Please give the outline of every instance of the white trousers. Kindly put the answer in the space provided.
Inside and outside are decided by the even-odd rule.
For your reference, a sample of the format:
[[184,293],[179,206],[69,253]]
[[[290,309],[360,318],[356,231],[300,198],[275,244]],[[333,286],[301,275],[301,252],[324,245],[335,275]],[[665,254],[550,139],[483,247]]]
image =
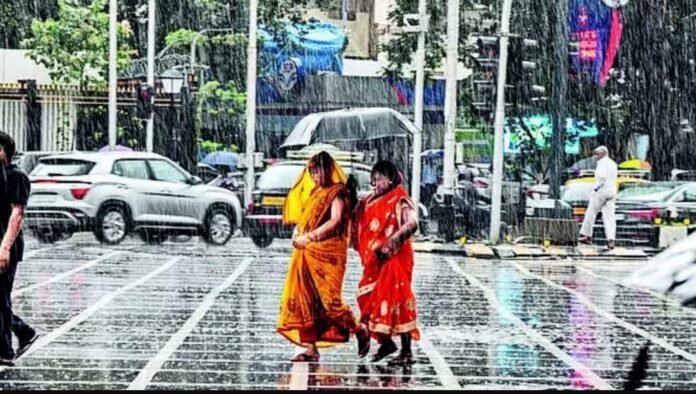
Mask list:
[[597,214],[601,211],[605,231],[605,235],[608,240],[616,240],[616,234],[615,201],[615,193],[603,191],[591,193],[589,204],[585,214],[582,226],[580,232],[581,235],[591,237],[593,233],[593,228]]

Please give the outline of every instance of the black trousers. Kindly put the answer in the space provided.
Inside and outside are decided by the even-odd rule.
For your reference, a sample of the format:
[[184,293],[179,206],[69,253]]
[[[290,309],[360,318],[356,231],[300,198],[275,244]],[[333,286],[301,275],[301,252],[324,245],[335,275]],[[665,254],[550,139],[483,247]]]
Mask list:
[[15,354],[12,345],[12,333],[14,332],[20,342],[29,341],[35,334],[35,330],[12,312],[12,305],[11,296],[16,270],[19,262],[23,257],[24,242],[20,235],[16,241],[10,253],[10,265],[7,270],[0,275],[0,357],[7,359],[13,359]]

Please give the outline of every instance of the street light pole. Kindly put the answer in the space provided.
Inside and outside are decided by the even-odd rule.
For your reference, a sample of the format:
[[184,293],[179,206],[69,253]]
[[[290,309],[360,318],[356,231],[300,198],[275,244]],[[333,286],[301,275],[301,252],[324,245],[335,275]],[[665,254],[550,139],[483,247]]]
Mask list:
[[[149,0],[148,13],[148,45],[147,52],[148,60],[147,85],[153,87],[153,93],[154,91],[154,68],[155,54],[156,12],[156,0]],[[146,148],[147,152],[152,152],[154,143],[154,111],[151,111],[147,120],[146,129]],[[154,103],[154,94],[150,96],[150,100]]]
[[[190,72],[193,72],[194,64],[195,66],[196,48],[197,42],[202,35],[211,32],[231,32],[235,30],[231,28],[216,28],[214,29],[204,29],[200,31],[195,35],[191,45],[190,54],[190,60],[189,62]],[[184,80],[184,86],[188,86],[188,78]],[[254,21],[254,31],[256,31],[256,21]],[[255,3],[259,2],[257,0],[253,2]],[[250,3],[250,12],[252,6]],[[254,49],[256,48],[256,44],[254,44]],[[256,3],[253,7],[257,7]],[[251,26],[251,19],[250,24]]]
[[490,229],[490,241],[495,244],[499,242],[500,234],[502,189],[503,167],[504,154],[503,156],[504,143],[503,138],[505,118],[505,88],[506,80],[509,34],[509,30],[512,0],[504,0],[501,19],[501,28],[499,42],[500,47],[496,98],[496,108],[494,124],[494,149],[492,183],[492,199]]
[[116,144],[117,110],[117,26],[117,0],[110,0],[109,5],[109,89],[108,96],[109,100],[108,109],[108,142],[111,150],[113,150]]
[[419,215],[421,171],[422,132],[423,126],[424,88],[425,46],[425,35],[428,29],[428,16],[426,13],[426,0],[419,0],[418,9],[418,29],[417,48],[415,60],[416,73],[414,107],[414,122],[417,129],[413,137],[413,173],[411,191],[412,198],[416,207],[416,215]]
[[458,56],[459,24],[459,0],[448,0],[447,29],[447,47],[446,70],[445,116],[445,122],[446,128],[444,138],[444,185],[447,194],[453,194],[453,190],[456,182],[455,177],[455,162],[454,158],[456,117],[457,113],[457,74]]
[[247,81],[246,116],[246,162],[247,170],[246,174],[245,199],[246,207],[252,202],[252,194],[255,183],[254,169],[254,155],[256,148],[255,140],[256,116],[256,89],[257,67],[257,26],[258,0],[249,0],[249,32],[247,56]]

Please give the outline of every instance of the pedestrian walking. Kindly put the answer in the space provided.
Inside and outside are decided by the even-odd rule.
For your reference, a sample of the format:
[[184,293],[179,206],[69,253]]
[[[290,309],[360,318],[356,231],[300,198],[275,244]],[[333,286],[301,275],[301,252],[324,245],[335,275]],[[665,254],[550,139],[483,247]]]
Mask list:
[[[411,239],[417,228],[416,208],[402,184],[403,180],[394,164],[389,161],[380,161],[373,167],[371,175],[374,192],[361,200],[356,209],[356,224],[353,232],[354,246],[360,255],[363,267],[363,274],[358,286],[358,302],[361,312],[361,322],[366,323],[370,333],[381,345],[372,358],[374,363],[397,351],[397,347],[392,338],[399,335],[402,345],[400,355],[389,361],[390,365],[410,365],[415,363],[411,347],[411,341],[420,339],[417,323],[416,300],[411,287],[414,259],[414,254]],[[358,355],[363,358],[367,352],[363,351]]]
[[[2,239],[0,246],[0,365],[12,365],[15,358],[20,356],[34,343],[38,336],[34,329],[13,313],[11,296],[17,265],[23,258],[24,243],[21,229],[24,216],[24,212],[30,193],[30,182],[28,176],[18,167],[12,164],[12,159],[15,153],[15,141],[10,135],[0,131],[0,235]],[[19,346],[16,353],[12,346],[12,332],[17,336]]]
[[295,344],[307,349],[295,357],[291,361],[319,361],[318,348],[324,348],[347,342],[352,334],[356,335],[360,349],[370,345],[367,327],[358,322],[349,306],[343,302],[342,291],[347,258],[350,213],[357,200],[356,182],[354,178],[347,179],[342,169],[327,152],[320,152],[312,158],[289,193],[283,209],[283,219],[285,224],[296,224],[293,236],[293,251],[282,295],[277,331]]
[[426,208],[430,206],[434,195],[436,194],[438,185],[438,173],[437,166],[434,159],[430,158],[425,158],[422,175],[421,188],[422,201]]
[[583,222],[580,232],[580,237],[577,241],[584,244],[592,244],[593,228],[597,214],[601,211],[607,242],[607,247],[612,250],[615,246],[616,232],[615,205],[615,199],[617,191],[617,182],[618,169],[617,165],[609,156],[608,149],[604,146],[599,146],[593,152],[593,156],[597,161],[597,166],[595,172],[595,181]]

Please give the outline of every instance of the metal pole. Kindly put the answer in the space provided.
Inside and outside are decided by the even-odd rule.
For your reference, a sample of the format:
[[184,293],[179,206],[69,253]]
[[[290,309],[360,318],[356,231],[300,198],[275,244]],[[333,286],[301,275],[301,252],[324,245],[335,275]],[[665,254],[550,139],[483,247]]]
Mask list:
[[257,67],[257,16],[258,0],[249,0],[249,28],[247,68],[246,128],[246,157],[247,165],[245,195],[245,203],[247,207],[252,201],[252,194],[255,183],[254,168],[254,155],[256,148],[255,140],[256,114],[256,89]]
[[502,190],[503,168],[503,162],[504,158],[503,153],[503,137],[505,117],[505,90],[507,65],[509,34],[509,30],[512,0],[504,0],[502,11],[500,38],[499,42],[500,48],[496,97],[496,108],[494,124],[495,131],[494,138],[494,150],[492,184],[492,200],[490,230],[490,241],[498,244],[500,235]]
[[[411,195],[416,207],[419,207],[420,199],[421,167],[422,136],[423,124],[424,90],[425,45],[425,35],[427,28],[426,0],[419,0],[418,10],[419,20],[419,27],[416,56],[415,60],[416,74],[415,89],[414,112],[414,122],[417,130],[413,138],[413,171]],[[417,216],[419,210],[416,208]]]
[[117,0],[110,0],[109,5],[109,89],[108,120],[108,142],[111,149],[113,150],[116,144],[117,116],[117,35]]
[[[155,69],[154,64],[155,53],[156,13],[156,0],[149,0],[148,17],[148,46],[147,51],[148,61],[147,84],[153,87],[154,92],[154,73]],[[146,130],[146,148],[147,152],[153,152],[154,136],[154,110],[147,119]],[[154,94],[150,98],[154,103]]]
[[459,0],[448,0],[447,29],[447,47],[446,70],[445,116],[445,122],[446,128],[444,138],[444,185],[447,194],[452,194],[456,182],[455,173],[455,132],[457,109],[457,74],[458,56],[459,24]]
[[[190,52],[190,59],[189,63],[190,73],[192,73],[195,65],[196,49],[197,42],[202,35],[209,32],[232,32],[235,30],[231,28],[216,28],[214,29],[204,29],[197,33],[192,41]],[[188,78],[184,80],[184,86],[188,86]]]
[[554,56],[552,104],[553,129],[550,174],[550,198],[557,200],[560,199],[561,174],[563,165],[565,121],[567,116],[568,66],[568,0],[556,0],[554,3],[556,7],[555,12],[556,17],[554,31]]

